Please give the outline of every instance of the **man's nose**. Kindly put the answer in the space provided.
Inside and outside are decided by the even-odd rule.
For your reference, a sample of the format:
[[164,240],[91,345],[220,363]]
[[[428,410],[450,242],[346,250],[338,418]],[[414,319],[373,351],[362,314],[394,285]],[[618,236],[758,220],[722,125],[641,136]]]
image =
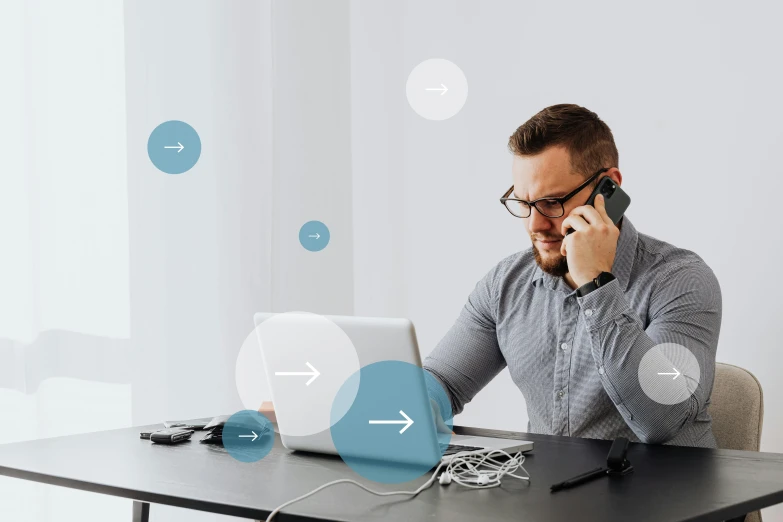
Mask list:
[[542,215],[537,209],[533,208],[530,216],[528,219],[528,225],[529,231],[534,233],[537,232],[549,231],[552,227],[552,220]]

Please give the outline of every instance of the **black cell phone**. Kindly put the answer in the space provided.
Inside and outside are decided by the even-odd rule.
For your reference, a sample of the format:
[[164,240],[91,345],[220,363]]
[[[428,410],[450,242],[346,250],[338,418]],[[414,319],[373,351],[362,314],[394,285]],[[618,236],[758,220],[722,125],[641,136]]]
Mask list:
[[151,441],[156,443],[173,444],[190,439],[194,431],[192,430],[177,428],[173,428],[169,429],[165,429],[156,431],[151,433],[150,438]]
[[[630,204],[631,200],[627,193],[608,176],[601,179],[592,192],[587,200],[586,204],[594,206],[595,197],[599,194],[603,195],[607,214],[616,226],[619,221]],[[572,233],[575,229],[569,229],[565,235]]]

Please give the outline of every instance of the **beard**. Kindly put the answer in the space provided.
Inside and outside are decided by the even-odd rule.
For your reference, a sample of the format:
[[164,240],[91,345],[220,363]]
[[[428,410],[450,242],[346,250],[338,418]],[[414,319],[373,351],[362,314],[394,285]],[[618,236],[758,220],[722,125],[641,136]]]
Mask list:
[[555,256],[549,256],[545,261],[534,242],[533,247],[533,251],[535,260],[539,267],[546,273],[556,277],[564,277],[568,272],[567,258],[563,256],[558,252]]

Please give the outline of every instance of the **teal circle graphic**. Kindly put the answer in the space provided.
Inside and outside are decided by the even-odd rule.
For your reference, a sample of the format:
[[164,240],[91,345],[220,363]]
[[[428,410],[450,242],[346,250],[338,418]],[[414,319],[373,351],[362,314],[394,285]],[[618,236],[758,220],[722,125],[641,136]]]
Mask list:
[[166,174],[181,174],[191,169],[197,162],[201,153],[201,140],[195,129],[185,122],[172,120],[160,124],[152,132],[148,140],[148,155],[154,166]]
[[319,221],[309,221],[300,228],[299,235],[299,240],[302,246],[309,251],[316,252],[324,249],[328,244],[330,240],[330,233],[328,227],[323,223]]
[[274,443],[274,432],[272,424],[265,416],[255,410],[243,410],[234,414],[225,422],[222,432],[223,445],[230,455],[237,460],[248,463],[260,460],[270,453]]
[[[362,368],[345,382],[336,397],[331,410],[332,420],[331,434],[336,450],[349,467],[363,477],[380,483],[393,484],[414,480],[427,473],[438,464],[450,441],[453,422],[450,405],[436,407],[437,400],[431,399],[427,389],[441,386],[432,375],[414,364],[391,360],[373,363]],[[437,432],[434,411],[439,411],[448,433]]]

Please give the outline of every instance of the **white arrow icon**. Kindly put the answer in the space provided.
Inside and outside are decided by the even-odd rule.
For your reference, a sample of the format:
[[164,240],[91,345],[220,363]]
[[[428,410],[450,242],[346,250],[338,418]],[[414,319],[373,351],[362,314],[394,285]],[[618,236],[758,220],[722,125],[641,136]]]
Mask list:
[[320,238],[320,234],[318,233],[317,233],[313,235],[309,235],[308,237],[318,239]]
[[441,91],[441,96],[445,94],[448,90],[448,88],[442,83],[440,88],[425,88],[425,90],[430,91]]
[[164,149],[178,149],[178,153],[180,153],[184,148],[184,146],[179,142],[177,142],[177,146],[164,146]]
[[306,383],[307,387],[321,374],[308,362],[305,364],[313,371],[309,372],[275,372],[275,375],[280,376],[313,376]]
[[369,424],[404,424],[405,426],[400,430],[400,434],[404,433],[414,422],[411,418],[406,415],[404,411],[400,410],[400,414],[406,419],[404,420],[369,420]]
[[674,373],[660,373],[659,371],[658,375],[674,375],[673,380],[674,380],[681,374],[676,368],[672,368],[674,369]]
[[252,435],[240,435],[237,437],[244,438],[248,438],[252,437],[252,441],[255,441],[258,437],[258,435],[253,431],[251,431]]

